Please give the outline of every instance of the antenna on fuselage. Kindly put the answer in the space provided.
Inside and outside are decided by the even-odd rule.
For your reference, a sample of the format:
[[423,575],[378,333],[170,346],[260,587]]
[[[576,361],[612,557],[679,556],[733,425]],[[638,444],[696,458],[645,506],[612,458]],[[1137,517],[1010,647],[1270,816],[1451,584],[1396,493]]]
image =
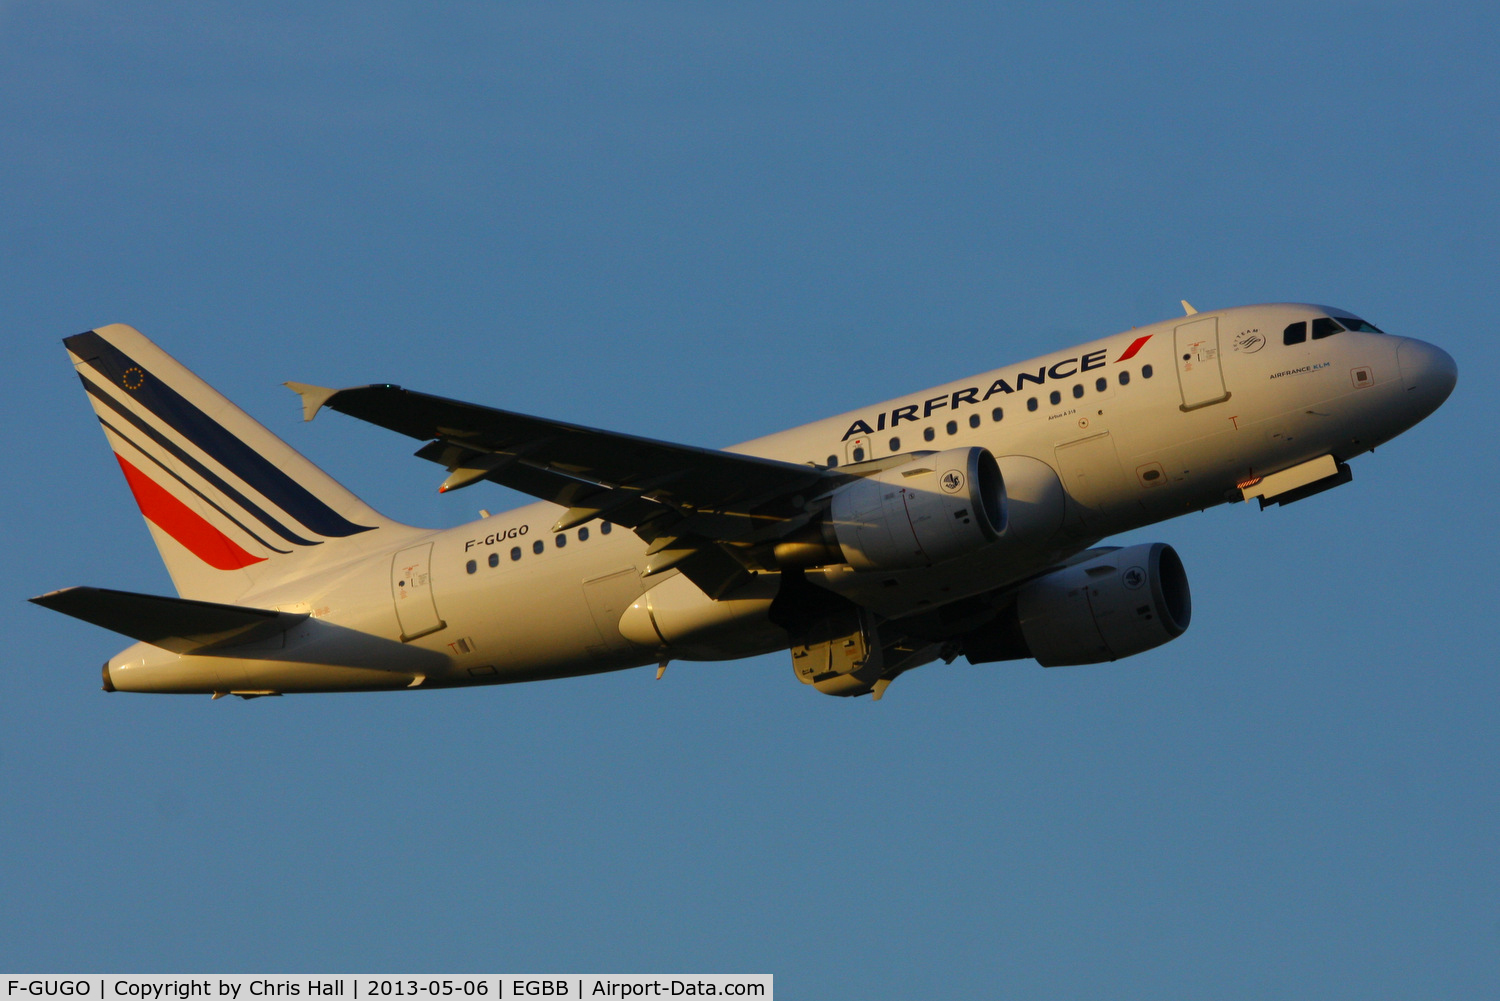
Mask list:
[[1187,316],[1195,315],[1198,311],[1193,307],[1185,299],[1180,301],[1182,306]]

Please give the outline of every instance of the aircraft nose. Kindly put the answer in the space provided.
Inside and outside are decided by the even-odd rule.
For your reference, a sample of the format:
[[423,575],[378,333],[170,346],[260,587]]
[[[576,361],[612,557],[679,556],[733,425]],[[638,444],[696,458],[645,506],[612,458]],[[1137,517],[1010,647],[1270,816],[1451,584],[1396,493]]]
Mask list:
[[1456,385],[1457,369],[1455,360],[1445,351],[1437,346],[1413,339],[1404,339],[1398,347],[1397,356],[1398,366],[1409,399],[1415,403],[1420,402],[1424,416],[1437,409],[1449,396]]

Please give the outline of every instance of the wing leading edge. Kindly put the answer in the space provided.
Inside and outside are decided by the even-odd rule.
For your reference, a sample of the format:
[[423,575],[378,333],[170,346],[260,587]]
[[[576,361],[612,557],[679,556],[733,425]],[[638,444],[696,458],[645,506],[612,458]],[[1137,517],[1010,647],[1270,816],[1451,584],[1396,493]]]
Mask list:
[[453,490],[485,479],[567,508],[552,529],[561,532],[599,517],[629,527],[649,544],[646,577],[676,567],[711,595],[720,595],[739,583],[756,563],[753,548],[780,538],[810,522],[817,509],[811,501],[855,477],[843,471],[649,439],[446,399],[385,384],[336,390],[288,382],[304,399],[304,416],[309,420],[322,406],[429,443],[415,454],[446,467],[451,474],[440,489]]

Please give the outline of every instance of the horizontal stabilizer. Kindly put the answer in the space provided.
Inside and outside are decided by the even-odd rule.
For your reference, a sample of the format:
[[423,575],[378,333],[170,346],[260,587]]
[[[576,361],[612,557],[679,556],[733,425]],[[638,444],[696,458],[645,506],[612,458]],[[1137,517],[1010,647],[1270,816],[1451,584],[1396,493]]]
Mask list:
[[309,617],[304,614],[89,587],[72,587],[29,599],[34,603],[144,642],[181,654],[205,651],[209,648],[233,646],[278,636]]

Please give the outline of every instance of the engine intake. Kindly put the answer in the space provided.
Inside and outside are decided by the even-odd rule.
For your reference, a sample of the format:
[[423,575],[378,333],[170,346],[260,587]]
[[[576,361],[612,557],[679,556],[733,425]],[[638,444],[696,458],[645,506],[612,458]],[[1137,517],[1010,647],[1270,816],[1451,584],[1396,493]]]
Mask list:
[[1175,550],[1162,542],[1111,550],[1029,582],[1019,590],[1015,606],[994,623],[963,638],[965,656],[972,664],[1032,656],[1045,667],[1108,662],[1140,653],[1175,639],[1187,629],[1191,616],[1191,597],[1185,570]]
[[833,493],[825,516],[799,536],[788,538],[775,547],[776,560],[782,567],[846,563],[859,570],[897,570],[924,567],[963,555],[996,540],[1006,527],[1006,494],[999,466],[989,451],[980,446],[939,451],[846,484]]

